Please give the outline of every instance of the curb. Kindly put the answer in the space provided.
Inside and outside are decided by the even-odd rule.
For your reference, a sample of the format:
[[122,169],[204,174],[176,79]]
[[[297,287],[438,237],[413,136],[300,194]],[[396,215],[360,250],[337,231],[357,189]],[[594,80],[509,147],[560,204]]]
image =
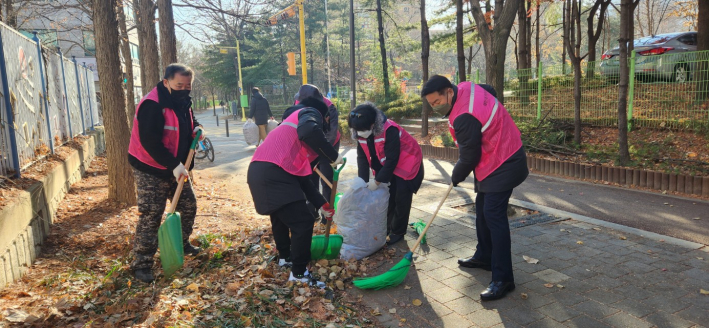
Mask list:
[[[528,154],[527,161],[530,172],[548,175],[584,180],[602,181],[627,187],[634,186],[659,191],[675,192],[681,194],[709,198],[709,177],[683,175],[621,167],[614,167],[602,165],[583,164],[565,161],[546,159],[532,156]],[[458,149],[449,147],[436,147],[429,145],[421,145],[422,152],[425,157],[436,157],[456,162],[458,158]]]
[[[647,231],[601,220],[553,208],[511,198],[509,202],[512,205],[547,213],[562,217],[568,217],[575,220],[616,230],[624,233],[636,235],[656,241],[664,240],[664,243],[670,244],[694,250],[704,248],[709,246],[694,242],[684,240]],[[423,184],[431,185],[442,188],[448,188],[447,184],[424,180]],[[458,187],[454,187],[455,190],[464,191],[470,191],[469,189]]]

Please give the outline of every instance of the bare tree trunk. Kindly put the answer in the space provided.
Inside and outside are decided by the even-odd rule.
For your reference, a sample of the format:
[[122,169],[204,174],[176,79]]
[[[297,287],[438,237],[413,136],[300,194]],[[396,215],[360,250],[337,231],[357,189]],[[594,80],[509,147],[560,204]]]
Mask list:
[[523,0],[523,3],[526,3],[526,11],[525,15],[526,31],[525,37],[527,53],[526,64],[526,68],[531,68],[532,58],[532,28],[531,24],[532,20],[529,14],[531,7],[531,0]]
[[529,98],[527,94],[528,87],[527,86],[529,77],[528,76],[529,71],[528,58],[529,50],[527,40],[528,30],[527,19],[526,0],[519,2],[518,17],[518,29],[517,46],[518,54],[517,61],[519,85],[518,95],[521,101],[522,106],[528,104]]
[[466,81],[465,66],[465,57],[463,37],[463,0],[456,0],[456,43],[457,55],[459,84],[461,82]]
[[[709,2],[705,1],[700,1],[698,2],[697,51],[705,51],[709,50]],[[694,81],[698,81],[697,86],[697,101],[706,101],[709,97],[709,53],[705,52],[699,55],[698,69],[695,73],[696,77]]]
[[[133,63],[130,48],[130,44],[127,29],[127,25],[125,13],[122,7],[127,5],[125,0],[122,0],[122,5],[117,8],[118,19],[119,23],[121,46],[121,50],[124,61],[124,64],[126,68],[127,81],[126,86],[126,109],[128,118],[132,118],[135,114],[136,108],[135,103],[134,86]],[[132,127],[133,120],[128,119],[129,127]]]
[[15,28],[17,27],[17,15],[14,9],[14,0],[4,0],[5,2],[5,8],[6,16],[5,23],[9,26]]
[[172,4],[172,0],[157,0],[159,19],[160,41],[160,50],[163,69],[170,64],[177,62],[176,37]]
[[153,0],[133,0],[137,20],[136,24],[139,41],[139,58],[141,69],[141,74],[142,96],[144,96],[151,91],[154,86],[161,80],[159,54],[155,24],[155,13],[156,7]]
[[0,0],[0,21],[4,22],[5,21],[4,16],[3,14],[4,10],[5,1],[11,1],[9,0]]
[[630,162],[630,158],[628,140],[628,129],[627,106],[629,81],[628,52],[629,54],[628,46],[632,39],[632,35],[631,22],[633,18],[633,0],[621,0],[620,28],[619,49],[619,62],[620,66],[619,87],[618,118],[618,125],[619,133],[618,137],[619,149],[619,164],[624,166]]
[[578,0],[566,0],[566,11],[564,14],[568,29],[566,32],[569,37],[565,46],[568,50],[570,59],[574,70],[574,141],[577,145],[581,145],[581,118],[580,114],[581,94],[580,86],[582,77],[581,66],[582,56],[580,55],[581,37],[580,13]]
[[500,101],[504,103],[504,64],[506,55],[507,43],[517,12],[520,0],[495,0],[495,9],[493,13],[494,27],[490,28],[490,26],[486,20],[485,15],[482,11],[479,2],[475,1],[472,2],[472,13],[478,27],[478,31],[483,41],[483,46],[485,51],[486,63],[486,82],[492,85],[496,92]]
[[383,83],[386,101],[390,101],[390,86],[389,81],[387,60],[386,55],[387,55],[384,34],[382,12],[381,0],[377,0],[377,15],[378,29],[380,49],[381,55],[383,75]]
[[[595,68],[597,43],[601,35],[605,21],[606,11],[607,8],[610,4],[610,0],[596,0],[596,1],[591,8],[587,20],[588,57],[588,66],[586,79],[590,79],[593,78],[595,74]],[[594,24],[594,20],[597,13],[598,13],[598,20],[596,24]]]
[[135,186],[132,171],[126,156],[130,139],[130,131],[125,103],[125,95],[122,88],[116,87],[116,83],[122,79],[121,68],[121,61],[119,55],[119,44],[118,23],[116,15],[117,0],[93,0],[93,19],[95,37],[97,66],[100,78],[100,88],[102,100],[102,110],[105,127],[106,153],[108,166],[109,190],[109,198],[131,205],[136,204]]
[[[562,43],[565,45],[568,43],[568,36],[567,32],[568,26],[567,16],[566,14],[568,9],[567,6],[567,0],[563,0],[562,9]],[[562,75],[566,75],[566,69],[567,47],[563,46],[562,53]]]
[[540,0],[536,0],[536,36],[535,34],[536,42],[536,63],[535,67],[539,67],[541,53],[540,52],[540,23]]
[[[421,29],[422,51],[421,55],[422,61],[422,79],[424,84],[428,80],[429,76],[429,65],[430,43],[430,37],[427,19],[426,16],[426,0],[420,0]],[[428,121],[428,115],[431,111],[431,108],[425,98],[422,98],[422,136],[424,137],[428,135],[429,126]]]

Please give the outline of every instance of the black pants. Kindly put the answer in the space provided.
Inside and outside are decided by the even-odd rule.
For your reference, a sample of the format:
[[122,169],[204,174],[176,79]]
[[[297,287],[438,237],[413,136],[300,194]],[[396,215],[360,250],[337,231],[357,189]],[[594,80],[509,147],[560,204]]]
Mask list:
[[307,265],[311,259],[311,246],[314,222],[314,218],[304,200],[287,204],[275,211],[270,216],[274,238],[279,255],[279,258],[286,258],[290,257],[293,263],[292,270],[293,275],[300,275],[304,273]]
[[407,226],[408,226],[414,190],[412,190],[409,182],[397,176],[393,176],[392,180],[390,181],[389,192],[390,193],[387,217],[387,234],[402,235],[406,233]]
[[514,282],[511,254],[511,241],[509,225],[507,213],[507,209],[512,190],[502,192],[477,193],[475,205],[476,205],[476,229],[478,241],[474,258],[480,261],[491,263],[492,273],[492,281]]

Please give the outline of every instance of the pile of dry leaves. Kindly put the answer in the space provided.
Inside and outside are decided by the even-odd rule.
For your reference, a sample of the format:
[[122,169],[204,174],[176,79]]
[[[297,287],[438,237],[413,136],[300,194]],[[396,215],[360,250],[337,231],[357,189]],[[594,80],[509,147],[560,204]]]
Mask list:
[[153,270],[159,274],[155,283],[145,284],[135,281],[129,271],[133,233],[138,216],[137,208],[124,206],[107,200],[106,158],[100,157],[93,162],[84,179],[75,185],[60,206],[57,219],[42,248],[42,253],[21,280],[0,291],[0,326],[61,327],[105,327],[126,326],[141,327],[186,326],[209,327],[317,327],[331,325],[340,327],[379,326],[370,313],[364,310],[358,299],[343,291],[353,286],[349,283],[354,276],[365,275],[372,261],[321,260],[314,264],[313,270],[329,287],[323,290],[287,283],[288,271],[277,266],[275,245],[266,221],[254,215],[248,202],[231,199],[227,190],[217,181],[201,180],[195,188],[200,206],[196,223],[193,243],[202,246],[203,252],[195,258],[187,258],[184,268],[173,277],[165,280],[157,262]]

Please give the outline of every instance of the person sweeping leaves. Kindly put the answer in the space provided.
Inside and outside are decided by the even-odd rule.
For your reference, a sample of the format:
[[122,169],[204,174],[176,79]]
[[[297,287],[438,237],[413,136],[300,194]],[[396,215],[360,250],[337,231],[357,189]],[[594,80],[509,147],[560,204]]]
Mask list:
[[463,82],[456,86],[443,76],[435,75],[426,82],[422,90],[421,94],[432,107],[435,113],[448,116],[450,133],[459,149],[459,158],[451,174],[452,185],[456,186],[474,172],[476,197],[476,227],[478,243],[475,254],[468,258],[458,260],[458,264],[463,267],[484,269],[492,272],[492,280],[487,289],[481,293],[481,300],[485,301],[498,299],[515,289],[511,255],[511,240],[507,212],[508,203],[513,190],[525,180],[529,173],[526,156],[522,143],[520,132],[504,106],[496,99],[495,91],[490,85],[477,85],[470,82]]
[[314,279],[307,269],[311,256],[310,251],[315,217],[306,204],[306,199],[322,212],[323,217],[330,218],[334,215],[334,209],[319,192],[310,177],[313,171],[310,163],[319,158],[321,162],[326,161],[335,166],[343,163],[343,158],[324,137],[329,128],[328,108],[321,99],[310,97],[302,100],[298,106],[270,135],[255,152],[248,169],[247,180],[257,213],[264,215],[269,215],[279,260],[279,265],[283,267],[291,266],[289,281],[303,282],[322,288],[325,284]]
[[[387,244],[391,245],[403,240],[408,225],[413,196],[421,186],[424,174],[424,167],[422,161],[422,151],[416,140],[407,132],[393,121],[387,119],[383,112],[370,103],[365,103],[358,106],[349,114],[348,121],[352,136],[358,143],[357,152],[358,176],[368,183],[368,189],[375,190],[382,184],[389,184],[389,204],[387,216]],[[370,180],[370,169],[374,171],[374,178]]]

